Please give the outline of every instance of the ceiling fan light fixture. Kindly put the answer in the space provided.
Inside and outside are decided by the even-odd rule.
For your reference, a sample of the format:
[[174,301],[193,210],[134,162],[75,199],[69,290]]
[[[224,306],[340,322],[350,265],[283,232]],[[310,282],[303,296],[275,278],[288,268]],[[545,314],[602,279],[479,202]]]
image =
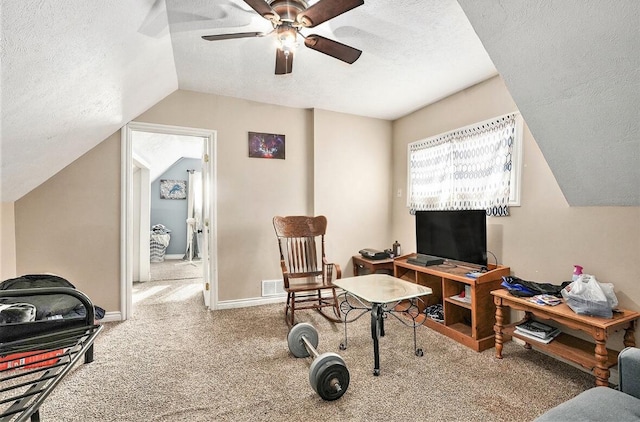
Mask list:
[[277,37],[278,47],[287,55],[295,50],[298,45],[297,40],[297,30],[289,25],[283,25],[277,28]]

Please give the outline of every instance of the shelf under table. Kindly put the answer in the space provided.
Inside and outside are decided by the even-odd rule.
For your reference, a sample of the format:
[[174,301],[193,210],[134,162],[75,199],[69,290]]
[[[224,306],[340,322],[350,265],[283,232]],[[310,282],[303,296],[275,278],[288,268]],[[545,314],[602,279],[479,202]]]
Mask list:
[[[503,327],[503,333],[517,338],[523,341],[535,349],[543,350],[577,364],[591,371],[596,367],[597,362],[594,353],[594,344],[566,333],[561,333],[549,343],[538,342],[527,337],[519,335],[515,330],[515,326]],[[618,352],[607,348],[607,360],[606,365],[609,369],[617,364],[617,358]]]

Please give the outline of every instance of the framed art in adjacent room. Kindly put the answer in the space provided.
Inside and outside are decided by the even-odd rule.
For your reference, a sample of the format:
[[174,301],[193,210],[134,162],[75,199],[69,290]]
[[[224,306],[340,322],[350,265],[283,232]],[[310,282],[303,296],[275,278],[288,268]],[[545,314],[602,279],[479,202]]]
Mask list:
[[260,158],[285,159],[285,135],[279,134],[274,134],[255,132],[248,132],[248,137],[249,157]]
[[186,199],[186,180],[180,180],[160,179],[160,199]]

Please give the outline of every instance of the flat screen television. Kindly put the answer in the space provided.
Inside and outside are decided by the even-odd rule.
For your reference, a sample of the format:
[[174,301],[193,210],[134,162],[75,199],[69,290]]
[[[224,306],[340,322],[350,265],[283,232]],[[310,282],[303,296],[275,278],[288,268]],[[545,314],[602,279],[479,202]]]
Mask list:
[[417,253],[457,261],[485,266],[487,265],[487,259],[486,210],[449,210],[445,211],[415,211]]

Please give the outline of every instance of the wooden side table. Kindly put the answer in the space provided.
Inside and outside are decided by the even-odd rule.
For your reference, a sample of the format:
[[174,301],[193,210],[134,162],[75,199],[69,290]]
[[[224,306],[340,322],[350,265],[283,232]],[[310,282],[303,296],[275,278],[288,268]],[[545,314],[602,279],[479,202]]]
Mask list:
[[354,276],[361,275],[359,270],[368,270],[368,273],[364,274],[387,273],[385,274],[393,275],[394,270],[394,266],[393,264],[394,260],[390,258],[378,260],[372,260],[364,257],[360,255],[356,255],[352,257],[353,267],[353,272]]
[[[503,338],[509,336],[515,337],[525,341],[525,347],[529,348],[533,347],[563,358],[571,362],[578,364],[592,372],[596,379],[595,383],[599,386],[607,386],[611,368],[617,364],[618,352],[607,348],[606,343],[610,334],[620,330],[625,330],[624,341],[624,347],[635,347],[635,326],[640,313],[628,310],[621,310],[615,313],[612,319],[580,315],[576,313],[564,303],[554,306],[544,306],[535,304],[523,298],[519,298],[512,295],[505,289],[491,291],[496,307],[495,342],[496,358],[502,358]],[[595,344],[575,337],[563,332],[548,344],[537,342],[518,335],[515,331],[516,324],[502,325],[509,308],[525,312],[525,319],[533,318],[552,321],[570,329],[582,331],[594,339]]]

